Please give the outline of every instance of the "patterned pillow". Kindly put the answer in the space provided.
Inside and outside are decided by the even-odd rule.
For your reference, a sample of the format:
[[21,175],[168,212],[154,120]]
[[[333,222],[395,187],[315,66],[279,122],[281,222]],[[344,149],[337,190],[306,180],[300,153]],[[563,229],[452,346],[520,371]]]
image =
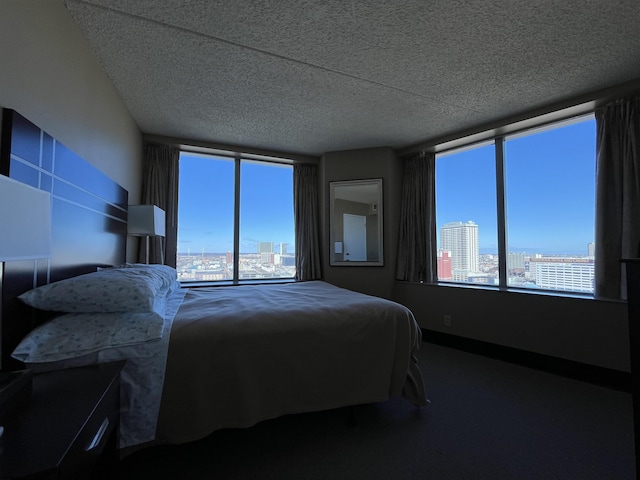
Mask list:
[[169,291],[166,279],[152,269],[129,268],[125,269],[108,269],[74,277],[56,282],[36,288],[22,294],[18,298],[27,304],[38,309],[62,312],[158,312],[161,316],[165,312],[159,309],[159,302],[164,309],[164,302],[157,301],[165,298]]
[[165,287],[171,292],[180,287],[180,285],[177,279],[177,271],[172,267],[166,265],[156,264],[126,263],[113,268],[119,269],[150,270],[154,272],[162,278],[164,287]]
[[158,340],[162,337],[164,318],[156,313],[68,313],[57,317],[30,332],[20,343],[12,353],[13,357],[25,363],[42,362],[51,362],[80,357],[108,348],[120,347]]

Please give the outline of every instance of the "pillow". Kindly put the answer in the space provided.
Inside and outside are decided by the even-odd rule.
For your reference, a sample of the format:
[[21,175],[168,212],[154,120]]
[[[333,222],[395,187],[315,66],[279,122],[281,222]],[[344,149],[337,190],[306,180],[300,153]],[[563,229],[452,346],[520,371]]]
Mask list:
[[177,280],[177,270],[167,265],[155,264],[126,263],[113,268],[118,269],[147,269],[154,272],[162,278],[164,286],[168,289],[168,294],[174,291],[178,288],[180,288],[180,284]]
[[160,311],[156,297],[166,297],[170,288],[166,279],[155,270],[146,268],[107,269],[66,279],[36,288],[22,294],[18,298],[30,306],[40,309],[62,312],[78,313],[85,312],[155,312],[164,315],[164,305]]
[[69,313],[57,317],[31,331],[19,344],[12,354],[13,358],[26,363],[51,362],[80,357],[108,348],[120,347],[158,340],[162,338],[164,320],[162,316],[156,313]]

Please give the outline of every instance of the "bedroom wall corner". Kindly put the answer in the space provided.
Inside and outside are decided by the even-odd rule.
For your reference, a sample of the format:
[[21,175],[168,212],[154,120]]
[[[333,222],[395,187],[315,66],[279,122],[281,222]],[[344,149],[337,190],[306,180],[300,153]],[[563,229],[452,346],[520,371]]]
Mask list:
[[14,109],[44,130],[129,191],[130,203],[137,203],[140,197],[142,170],[142,134],[112,83],[102,69],[85,39],[61,0],[3,0],[0,4],[0,58],[2,65],[0,72],[0,107]]
[[[322,242],[321,253],[324,278],[327,282],[356,291],[390,299],[392,295],[394,285],[402,176],[402,168],[394,150],[388,147],[332,152],[323,154],[320,164],[320,199],[321,234]],[[329,261],[329,183],[335,181],[368,179],[383,178],[383,225],[384,229],[383,240],[384,265],[379,267],[375,266],[358,267],[350,266],[330,266]]]

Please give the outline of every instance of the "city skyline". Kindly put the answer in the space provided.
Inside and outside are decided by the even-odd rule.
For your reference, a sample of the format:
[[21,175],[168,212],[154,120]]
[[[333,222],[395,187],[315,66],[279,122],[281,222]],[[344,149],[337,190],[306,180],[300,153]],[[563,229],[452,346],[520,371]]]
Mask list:
[[[595,119],[589,118],[570,125],[536,134],[510,138],[505,142],[507,207],[507,251],[532,254],[538,253],[550,255],[586,255],[588,244],[594,242],[595,195]],[[178,253],[182,255],[207,253],[218,254],[233,251],[233,209],[234,159],[215,158],[183,153],[180,158],[189,158],[188,162],[181,162],[180,181],[180,201],[178,207]],[[492,143],[459,153],[438,156],[436,162],[436,226],[438,230],[446,223],[474,221],[479,227],[479,254],[497,254],[496,190],[494,145]],[[292,167],[288,165],[274,168],[253,162],[243,162],[241,191],[240,254],[257,252],[259,242],[287,243],[295,250],[293,218]]]
[[478,246],[478,225],[470,221],[448,223],[440,228],[440,247],[437,253],[437,277],[439,281],[452,281],[456,283],[491,285],[498,286],[505,282],[510,287],[528,288],[585,293],[593,293],[594,285],[594,258],[592,252],[594,244],[590,245],[588,255],[580,256],[565,255],[560,257],[540,254],[506,253],[506,278],[501,280],[499,256],[492,254],[480,254]]
[[[216,251],[198,250],[200,251],[191,250],[188,246],[185,251],[178,251],[178,255],[187,256],[202,256],[225,255],[228,253],[232,252],[232,250],[220,251]],[[278,246],[279,247],[282,243],[288,246],[286,253],[283,255],[294,255],[295,252],[291,244],[283,242],[267,242],[274,244],[274,254],[280,254]],[[250,252],[240,252],[240,255],[254,255],[260,253],[258,250],[258,245],[265,242],[258,241],[258,243],[256,247],[256,251]]]
[[[587,245],[594,242],[595,214],[595,118],[589,116],[559,128],[547,129],[535,134],[518,136],[505,140],[505,154],[507,251],[512,252],[563,255],[586,255]],[[495,147],[492,142],[475,148],[436,157],[436,227],[438,232],[445,223],[474,221],[478,226],[480,254],[497,254],[497,221]]]
[[[181,153],[178,213],[178,254],[223,254],[233,250],[235,167],[234,159],[229,158]],[[264,164],[243,160],[241,170],[240,201],[240,243],[239,254],[257,253],[259,242],[270,242],[274,244],[287,243],[291,252],[295,247],[293,216],[293,174],[291,165]]]

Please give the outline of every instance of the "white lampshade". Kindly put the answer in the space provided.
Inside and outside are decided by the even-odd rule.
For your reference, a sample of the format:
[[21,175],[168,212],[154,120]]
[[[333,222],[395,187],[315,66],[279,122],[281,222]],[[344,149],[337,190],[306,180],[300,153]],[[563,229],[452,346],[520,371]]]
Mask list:
[[154,205],[130,205],[128,208],[128,234],[135,236],[165,236],[165,211]]
[[49,257],[51,252],[51,201],[50,194],[0,174],[0,261],[12,261],[33,259]]

